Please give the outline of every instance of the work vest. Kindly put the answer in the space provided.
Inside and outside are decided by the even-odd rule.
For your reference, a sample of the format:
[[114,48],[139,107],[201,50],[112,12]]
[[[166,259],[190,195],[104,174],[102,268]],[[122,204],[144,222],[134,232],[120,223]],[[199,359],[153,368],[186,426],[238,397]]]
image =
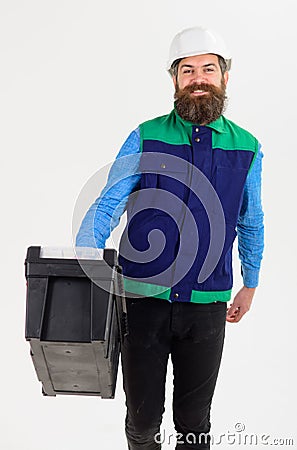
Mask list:
[[232,268],[232,248],[236,233],[236,226],[241,206],[245,182],[259,147],[257,139],[248,132],[223,116],[204,127],[181,119],[174,109],[170,114],[140,124],[141,156],[139,170],[141,174],[140,182],[129,198],[127,206],[127,225],[121,240],[119,261],[123,269],[126,291],[132,294],[162,298],[171,301],[205,303],[230,300],[233,281]]

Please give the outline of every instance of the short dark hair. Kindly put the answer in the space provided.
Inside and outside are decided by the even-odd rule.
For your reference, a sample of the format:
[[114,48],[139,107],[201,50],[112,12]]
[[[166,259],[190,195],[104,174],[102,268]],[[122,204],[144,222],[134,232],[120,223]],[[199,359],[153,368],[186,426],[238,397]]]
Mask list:
[[[179,63],[180,63],[183,58],[182,58],[175,60],[172,64],[169,70],[169,72],[172,77],[177,76]],[[220,67],[222,75],[224,75],[227,70],[227,64],[225,60],[222,56],[218,55],[215,56],[218,56],[218,60]]]

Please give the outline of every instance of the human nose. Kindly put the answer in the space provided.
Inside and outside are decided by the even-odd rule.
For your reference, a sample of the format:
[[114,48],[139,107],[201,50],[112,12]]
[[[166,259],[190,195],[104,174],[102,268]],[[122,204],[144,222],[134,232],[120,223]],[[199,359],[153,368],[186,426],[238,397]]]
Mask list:
[[199,83],[204,82],[206,81],[206,77],[204,72],[202,70],[196,69],[194,70],[193,70],[191,78],[191,83]]

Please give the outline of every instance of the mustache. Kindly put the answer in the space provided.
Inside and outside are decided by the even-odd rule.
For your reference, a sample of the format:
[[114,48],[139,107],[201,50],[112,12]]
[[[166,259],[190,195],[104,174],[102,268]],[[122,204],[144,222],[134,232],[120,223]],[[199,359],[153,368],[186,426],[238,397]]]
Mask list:
[[215,95],[222,91],[221,90],[221,89],[215,86],[205,83],[196,83],[186,86],[182,89],[178,88],[176,93],[178,96],[186,94],[190,94],[197,90],[201,90],[203,91],[213,93],[211,94]]

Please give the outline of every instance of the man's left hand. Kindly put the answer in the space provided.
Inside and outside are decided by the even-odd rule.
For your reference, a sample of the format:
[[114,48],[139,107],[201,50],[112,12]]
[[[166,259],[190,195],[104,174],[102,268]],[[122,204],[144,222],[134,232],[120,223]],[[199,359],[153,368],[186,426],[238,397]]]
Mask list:
[[234,323],[239,322],[245,313],[249,311],[256,288],[250,288],[243,286],[239,291],[234,298],[233,302],[228,309],[226,319],[229,322]]

